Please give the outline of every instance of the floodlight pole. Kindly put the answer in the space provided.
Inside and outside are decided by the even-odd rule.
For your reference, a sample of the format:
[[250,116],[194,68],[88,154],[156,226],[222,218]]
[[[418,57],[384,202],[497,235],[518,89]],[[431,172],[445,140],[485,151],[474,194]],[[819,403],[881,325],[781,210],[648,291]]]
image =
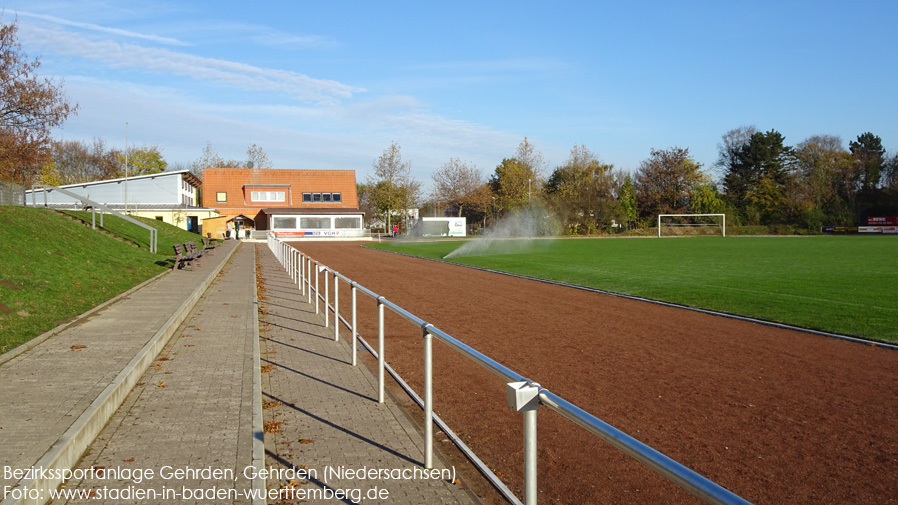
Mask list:
[[124,193],[125,199],[124,206],[124,213],[127,214],[128,208],[128,166],[129,162],[128,145],[128,122],[126,122],[125,155],[125,170]]

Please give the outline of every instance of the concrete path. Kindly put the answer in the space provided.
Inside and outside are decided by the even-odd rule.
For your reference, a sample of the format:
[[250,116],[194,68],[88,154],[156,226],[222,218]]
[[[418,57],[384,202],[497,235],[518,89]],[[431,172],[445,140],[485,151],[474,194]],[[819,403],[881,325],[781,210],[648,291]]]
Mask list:
[[24,352],[11,351],[0,358],[0,462],[3,468],[0,478],[2,504],[21,503],[43,503],[48,491],[57,487],[62,480],[49,472],[25,472],[33,467],[43,470],[70,469],[106,423],[209,285],[236,245],[227,243],[204,257],[201,266],[162,275],[70,324],[63,330]]
[[297,476],[286,472],[282,478],[269,478],[268,488],[283,490],[282,500],[292,503],[344,503],[373,502],[401,504],[474,503],[474,498],[464,486],[454,483],[454,469],[437,460],[435,474],[423,471],[423,435],[389,396],[385,404],[377,404],[377,380],[363,364],[352,368],[346,330],[340,343],[333,341],[333,327],[325,329],[323,314],[315,314],[314,304],[308,304],[266,245],[258,245],[258,265],[265,283],[260,294],[262,348],[264,415],[266,426],[266,466],[281,471],[298,468]]
[[[87,500],[103,503],[396,503],[475,503],[467,488],[457,483],[454,469],[437,460],[437,473],[423,471],[423,436],[396,402],[376,403],[376,380],[364,366],[350,367],[347,343],[333,343],[333,331],[298,292],[265,244],[228,242],[204,258],[202,267],[162,275],[84,317],[28,350],[0,358],[0,480],[2,505],[33,503],[75,503]],[[256,278],[263,282],[264,303],[256,304]],[[264,355],[260,358],[259,314],[263,314]],[[267,430],[263,437],[263,404]]]
[[[105,468],[105,474],[68,482],[67,487],[83,492],[93,492],[91,502],[112,504],[133,501],[144,503],[194,502],[248,504],[253,502],[253,477],[258,474],[253,463],[254,406],[259,405],[256,414],[257,434],[261,443],[261,390],[253,396],[260,383],[253,244],[245,244],[239,248],[157,359],[141,378],[128,398],[91,446],[90,452],[76,467],[86,473],[95,468]],[[127,474],[134,471],[153,472],[151,479]],[[259,482],[257,502],[263,503],[264,483]],[[124,477],[111,475],[118,469],[126,470]],[[80,496],[67,501],[73,504],[84,500]],[[257,457],[262,462],[262,447],[260,442]]]

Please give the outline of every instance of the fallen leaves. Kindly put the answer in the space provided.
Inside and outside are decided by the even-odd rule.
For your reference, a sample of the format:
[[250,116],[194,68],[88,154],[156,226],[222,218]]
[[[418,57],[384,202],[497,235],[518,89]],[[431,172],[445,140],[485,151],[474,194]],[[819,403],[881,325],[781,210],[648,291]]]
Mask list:
[[130,457],[132,458],[123,460],[123,462],[133,462],[135,461],[135,457]]
[[158,385],[157,383],[157,387],[163,388],[167,386],[166,385],[165,381],[161,381]]
[[70,346],[71,351],[75,351],[86,348],[88,347],[85,345],[77,344]]
[[280,433],[282,430],[282,421],[265,421],[263,428],[264,433]]
[[264,401],[263,404],[263,409],[268,409],[276,407],[283,405],[283,403],[279,401]]
[[275,365],[272,364],[269,364],[261,366],[261,373],[267,373],[272,371],[275,369]]

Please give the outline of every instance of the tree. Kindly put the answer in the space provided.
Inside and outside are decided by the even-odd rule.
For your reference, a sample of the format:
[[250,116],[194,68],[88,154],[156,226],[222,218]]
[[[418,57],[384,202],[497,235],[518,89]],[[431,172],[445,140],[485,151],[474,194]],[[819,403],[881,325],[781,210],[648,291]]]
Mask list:
[[715,167],[722,173],[727,173],[734,164],[738,155],[741,151],[743,146],[749,143],[751,138],[757,131],[754,126],[741,126],[727,132],[721,136],[721,141],[718,145],[718,159],[715,163]]
[[[200,178],[204,168],[244,168],[246,163],[231,159],[225,161],[217,152],[210,141],[207,141],[206,145],[203,149],[201,157],[191,163],[191,171]],[[254,143],[247,151],[247,155],[250,156],[250,152],[255,147]],[[259,146],[257,152],[264,156]],[[268,159],[266,155],[263,161]]]
[[433,181],[432,199],[436,202],[445,205],[454,206],[457,210],[459,218],[463,216],[464,209],[470,204],[472,199],[478,199],[476,193],[484,184],[482,172],[475,166],[462,161],[457,158],[451,159],[432,175]]
[[253,144],[247,148],[247,167],[251,162],[253,168],[260,169],[268,169],[272,168],[272,164],[267,155],[263,150],[262,147]]
[[23,51],[17,37],[18,27],[16,21],[8,24],[0,24],[0,179],[22,183],[27,186],[31,179],[48,161],[50,152],[49,145],[51,129],[62,124],[69,115],[77,112],[78,106],[70,104],[64,94],[62,84],[36,76],[41,64],[39,59],[30,60]]
[[[152,147],[129,148],[127,154],[119,153],[117,156],[119,162],[122,167],[119,172],[119,176],[129,176],[146,175],[164,172],[167,165],[157,145]],[[127,162],[127,170],[124,168]]]
[[795,181],[787,199],[795,214],[801,219],[808,229],[817,229],[824,224],[839,225],[849,225],[854,222],[853,211],[857,192],[852,179],[852,156],[845,150],[840,137],[828,135],[815,135],[797,144],[794,150],[795,160]]
[[51,146],[51,156],[60,177],[61,184],[66,185],[117,178],[120,170],[119,151],[114,149],[107,149],[104,140],[95,137],[91,144],[78,141],[52,141]]
[[544,166],[543,156],[529,142],[526,136],[517,149],[515,157],[504,159],[496,168],[490,180],[491,187],[496,196],[496,203],[501,211],[507,211],[521,208],[529,204],[535,194],[540,194],[542,187],[542,178],[541,173]]
[[724,176],[724,183],[727,199],[748,218],[749,223],[761,220],[769,222],[781,214],[781,210],[768,207],[776,202],[784,201],[783,197],[794,158],[792,148],[784,145],[784,137],[777,131],[771,130],[765,133],[755,132],[747,144],[743,144]]
[[573,147],[565,164],[555,169],[546,184],[546,192],[558,215],[567,225],[569,230],[573,232],[585,231],[591,233],[605,226],[618,217],[620,209],[613,195],[613,166],[599,162],[593,153],[583,145]]
[[[636,197],[636,190],[631,175],[628,173],[623,176],[623,180],[619,183],[617,193],[618,202],[623,212],[623,215],[627,229],[632,229],[637,222],[638,212]],[[621,178],[619,173],[618,178]]]
[[856,185],[860,193],[868,196],[879,184],[885,162],[885,151],[880,137],[873,135],[869,131],[857,137],[857,141],[850,142],[849,149],[856,165],[855,174]]
[[650,217],[658,214],[683,213],[690,211],[689,202],[694,189],[707,180],[701,170],[701,166],[689,154],[688,148],[673,147],[666,150],[651,150],[650,158],[642,162],[636,174],[635,180],[637,203],[641,216]]
[[[402,161],[401,148],[395,141],[373,163],[374,175],[368,177],[366,185],[369,202],[373,209],[383,216],[388,227],[392,224],[392,215],[394,211],[407,211],[415,206],[420,196],[421,183],[411,177],[411,163]],[[400,213],[407,219],[407,212]]]

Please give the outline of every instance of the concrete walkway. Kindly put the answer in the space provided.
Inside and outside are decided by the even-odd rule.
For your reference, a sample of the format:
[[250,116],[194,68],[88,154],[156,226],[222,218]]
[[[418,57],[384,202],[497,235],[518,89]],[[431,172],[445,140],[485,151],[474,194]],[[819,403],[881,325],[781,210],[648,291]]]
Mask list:
[[[248,504],[253,502],[253,479],[258,473],[253,462],[254,416],[259,443],[257,457],[260,469],[263,457],[262,449],[261,400],[254,269],[254,246],[245,243],[236,252],[164,349],[92,445],[90,451],[77,467],[87,473],[96,468],[104,468],[108,474],[70,481],[67,487],[96,493],[91,502],[112,504],[130,500],[143,503],[202,502]],[[116,468],[153,472],[153,478],[111,477]],[[264,482],[258,480],[257,503],[264,503]],[[131,489],[136,493],[145,493],[144,497],[134,494],[125,499],[119,494]],[[84,500],[79,496],[68,501],[73,504]]]
[[[203,257],[201,266],[161,275],[70,324],[64,329],[24,352],[12,351],[0,358],[0,462],[3,468],[0,478],[2,504],[23,503],[43,503],[61,481],[52,469],[69,469],[73,467],[201,297],[235,248],[235,243],[226,243]],[[26,472],[33,467],[44,471]]]
[[[333,332],[305,301],[265,245],[231,241],[206,256],[201,267],[164,274],[89,313],[27,350],[0,356],[0,481],[2,505],[48,502],[59,491],[76,493],[69,499],[58,496],[53,503],[76,503],[87,499],[104,503],[265,503],[266,479],[259,469],[268,468],[268,503],[474,503],[471,493],[455,481],[454,471],[437,460],[438,473],[423,472],[423,435],[395,402],[376,403],[376,381],[365,367],[350,367],[348,345],[332,341]],[[256,277],[262,280],[266,299],[260,306],[255,299]],[[264,315],[263,354],[260,359],[259,311]],[[267,431],[262,435],[263,404]],[[261,264],[261,277],[256,275],[256,260]]]
[[258,264],[264,283],[260,298],[262,348],[264,415],[266,426],[266,466],[279,470],[300,469],[300,475],[269,479],[268,488],[283,490],[282,499],[289,503],[356,503],[360,501],[402,504],[455,504],[476,502],[472,495],[464,486],[456,484],[453,469],[435,458],[436,474],[423,471],[423,435],[390,396],[384,404],[377,404],[377,380],[363,364],[352,368],[349,347],[344,337],[338,342],[333,341],[333,327],[325,329],[323,313],[315,315],[314,304],[308,304],[266,245],[258,245]]

